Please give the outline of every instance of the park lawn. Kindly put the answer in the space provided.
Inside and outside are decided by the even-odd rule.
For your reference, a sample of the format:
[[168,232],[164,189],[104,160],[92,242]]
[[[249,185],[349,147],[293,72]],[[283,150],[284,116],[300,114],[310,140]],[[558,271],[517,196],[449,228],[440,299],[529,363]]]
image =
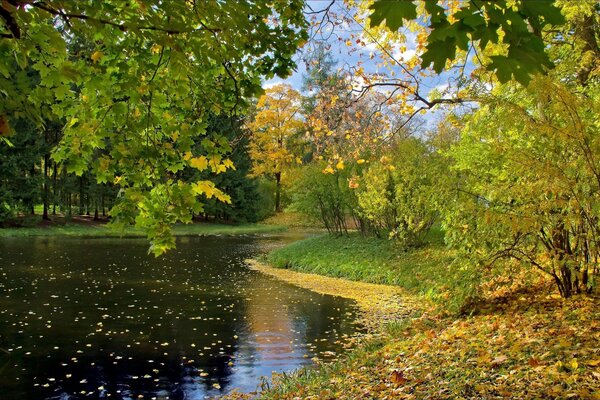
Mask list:
[[[54,225],[38,227],[30,227],[6,228],[0,229],[0,237],[54,236],[71,236],[90,237],[88,236],[100,237],[104,236],[111,237],[145,237],[146,235],[142,230],[131,227],[124,230],[118,230],[112,229],[104,224],[92,224],[68,223],[64,225]],[[227,235],[250,234],[272,233],[281,232],[286,230],[285,226],[258,224],[252,224],[230,225],[210,223],[195,223],[191,224],[180,224],[173,227],[173,233],[177,236],[210,235]]]
[[275,250],[266,256],[265,260],[274,267],[291,269],[296,271],[371,283],[399,286],[412,294],[423,296],[438,303],[443,303],[456,310],[462,307],[473,295],[473,283],[476,278],[467,271],[453,266],[454,254],[443,244],[443,234],[438,230],[433,230],[426,239],[426,245],[420,248],[405,250],[392,240],[364,237],[356,233],[349,236],[339,236],[321,235],[312,237]]

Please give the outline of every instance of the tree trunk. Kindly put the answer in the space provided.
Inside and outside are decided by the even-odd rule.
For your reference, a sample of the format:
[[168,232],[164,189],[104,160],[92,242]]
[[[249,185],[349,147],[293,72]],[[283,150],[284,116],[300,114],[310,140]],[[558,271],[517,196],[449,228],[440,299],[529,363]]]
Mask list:
[[[44,155],[44,175],[43,190],[44,194],[43,203],[43,217],[42,215],[43,220],[48,220],[50,219],[48,214],[49,210],[49,198],[48,171],[49,155],[47,150]],[[45,132],[45,138],[47,142],[47,132]]]
[[281,212],[281,172],[276,172],[278,173],[275,173],[276,184],[275,203],[275,212],[277,213]]
[[79,215],[84,215],[85,213],[85,207],[84,186],[83,177],[82,175],[79,179]]
[[56,162],[54,162],[53,165],[53,209],[52,214],[56,216],[56,210],[57,200],[59,199],[58,194],[57,177],[57,173],[58,167]]
[[96,198],[95,205],[94,217],[93,219],[94,221],[98,221],[99,219],[99,213],[98,202]]
[[[35,197],[33,193],[31,193],[29,199],[28,198],[29,203],[30,213],[31,215],[35,215],[35,211],[36,195]],[[30,175],[32,180],[34,179],[35,173],[35,164],[33,164],[30,170]]]

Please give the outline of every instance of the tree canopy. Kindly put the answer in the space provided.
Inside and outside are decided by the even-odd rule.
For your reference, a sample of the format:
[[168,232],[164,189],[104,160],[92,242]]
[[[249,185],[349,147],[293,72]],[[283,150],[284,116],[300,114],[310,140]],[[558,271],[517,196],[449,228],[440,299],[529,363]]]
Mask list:
[[214,138],[202,140],[203,156],[192,153],[193,139],[205,133],[208,113],[236,113],[246,100],[260,92],[262,78],[288,74],[294,65],[291,57],[305,37],[302,1],[251,2],[247,1],[206,2],[202,1],[165,2],[161,0],[46,2],[7,0],[0,5],[0,73],[4,78],[0,83],[0,131],[5,137],[18,119],[27,119],[41,126],[48,120],[59,120],[64,126],[62,138],[53,155],[55,161],[65,163],[69,171],[81,174],[90,168],[99,183],[110,182],[120,186],[118,202],[111,212],[115,224],[135,223],[147,230],[155,253],[159,254],[174,244],[168,226],[177,221],[188,221],[193,211],[198,209],[197,197],[226,197],[208,181],[189,183],[178,180],[175,174],[187,168],[206,169],[218,174],[230,168],[232,164],[226,157],[229,147],[225,139]]

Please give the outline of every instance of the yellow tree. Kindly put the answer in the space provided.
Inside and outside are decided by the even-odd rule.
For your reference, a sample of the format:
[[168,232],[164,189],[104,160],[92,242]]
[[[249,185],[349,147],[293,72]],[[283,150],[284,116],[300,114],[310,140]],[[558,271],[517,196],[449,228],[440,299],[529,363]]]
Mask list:
[[301,95],[288,84],[280,84],[268,89],[258,101],[256,114],[253,120],[249,125],[252,135],[250,142],[249,151],[253,163],[252,172],[253,176],[270,176],[276,181],[275,206],[275,212],[281,211],[281,189],[282,175],[287,167],[295,163],[300,163],[300,159],[297,155],[299,148],[299,140],[304,124],[301,118]]

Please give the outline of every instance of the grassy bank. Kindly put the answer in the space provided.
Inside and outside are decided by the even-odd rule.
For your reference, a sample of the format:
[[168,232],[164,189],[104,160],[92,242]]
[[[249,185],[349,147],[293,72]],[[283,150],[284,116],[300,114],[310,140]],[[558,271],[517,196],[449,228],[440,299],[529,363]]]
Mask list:
[[346,237],[337,237],[322,235],[296,242],[267,254],[266,261],[277,268],[289,268],[297,271],[366,282],[399,286],[413,294],[422,295],[437,302],[452,303],[451,307],[458,308],[471,295],[473,276],[467,271],[452,267],[453,255],[445,246],[440,231],[435,231],[430,235],[426,246],[408,251],[403,250],[392,240],[363,237],[357,234]]
[[[78,223],[70,224],[68,223],[64,225],[53,225],[38,227],[30,227],[6,228],[0,229],[0,237],[55,236],[73,236],[88,237],[92,236],[96,237],[100,236],[119,237],[146,237],[143,231],[132,227],[124,230],[114,230],[103,224],[84,224]],[[222,224],[202,223],[193,223],[195,224],[177,225],[173,228],[174,234],[178,236],[209,235],[215,235],[219,234],[226,235],[248,234],[271,233],[284,231],[286,228],[282,226],[258,224],[226,225]]]
[[[541,278],[535,285],[519,287],[508,292],[486,291],[479,306],[470,316],[443,312],[457,303],[466,279],[471,279],[457,268],[450,267],[453,256],[443,245],[438,234],[434,234],[426,247],[404,252],[391,242],[354,236],[339,238],[320,236],[297,242],[272,252],[266,260],[275,267],[360,281],[389,284],[404,288],[407,304],[423,301],[425,296],[437,301],[437,307],[418,307],[404,319],[384,325],[382,333],[360,345],[346,356],[332,363],[301,369],[291,374],[275,375],[273,384],[259,396],[264,399],[356,399],[361,398],[384,399],[438,399],[505,398],[526,399],[549,398],[600,399],[600,298],[587,296],[561,299],[550,281]],[[280,278],[299,284],[285,274],[270,273]],[[334,284],[330,289],[334,291],[340,285]]]

